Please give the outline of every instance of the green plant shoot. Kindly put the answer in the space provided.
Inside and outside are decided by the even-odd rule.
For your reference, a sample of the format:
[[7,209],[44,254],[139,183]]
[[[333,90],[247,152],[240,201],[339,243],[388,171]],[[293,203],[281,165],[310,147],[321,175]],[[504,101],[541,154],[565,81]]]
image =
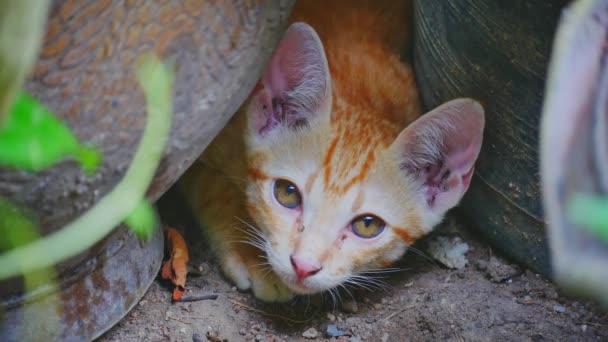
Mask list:
[[85,172],[90,173],[94,172],[100,164],[101,154],[94,148],[81,145],[67,126],[58,119],[44,106],[26,93],[21,93],[16,99],[0,132],[0,165],[19,168],[28,171],[39,171],[49,167],[67,157],[71,157],[80,162]]
[[149,236],[155,231],[155,216],[149,203],[143,199],[157,168],[170,133],[172,108],[172,91],[174,76],[173,70],[165,65],[155,55],[150,55],[145,58],[137,69],[137,77],[146,97],[148,116],[143,135],[130,165],[123,179],[93,207],[62,229],[26,244],[0,253],[0,280],[52,266],[85,250],[103,238],[122,221],[135,227],[137,235],[144,237]]

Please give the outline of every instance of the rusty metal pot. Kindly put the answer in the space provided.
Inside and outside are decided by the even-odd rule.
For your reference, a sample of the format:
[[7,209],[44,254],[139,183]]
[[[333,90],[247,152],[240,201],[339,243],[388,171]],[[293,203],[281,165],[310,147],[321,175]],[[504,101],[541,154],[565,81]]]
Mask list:
[[456,97],[471,97],[482,101],[486,111],[486,125],[484,141],[477,165],[474,179],[460,207],[474,225],[501,250],[522,264],[546,275],[550,274],[550,264],[545,232],[545,222],[541,200],[538,153],[538,131],[546,72],[554,33],[561,10],[568,0],[553,1],[533,0],[459,0],[429,1],[421,0],[415,2],[414,70],[424,104],[431,108]]
[[[286,24],[294,0],[220,1],[169,0],[165,1],[126,0],[56,0],[52,3],[50,18],[43,48],[31,79],[27,81],[26,88],[64,120],[82,141],[100,148],[104,157],[103,165],[94,177],[86,177],[73,162],[65,162],[44,172],[33,174],[11,170],[0,170],[0,195],[34,211],[43,235],[55,231],[91,207],[119,181],[129,164],[142,132],[146,116],[143,94],[135,82],[134,67],[138,56],[153,51],[173,63],[177,70],[174,94],[174,114],[170,138],[147,197],[154,201],[169,188],[203,150],[224,125],[245,98],[259,77]],[[162,239],[159,232],[149,243],[141,244],[125,229],[118,229],[88,251],[57,266],[62,311],[57,332],[59,339],[90,339],[96,337],[122,317],[147,289],[157,272],[162,254]],[[24,293],[21,278],[0,282],[0,312],[4,312],[0,326],[0,340],[11,340],[31,330],[28,322],[18,321],[25,310],[44,302],[44,285],[31,293]],[[114,267],[119,268],[123,278],[117,278],[107,273]],[[73,296],[75,287],[90,293],[85,296]],[[118,299],[122,299],[119,309],[112,308]],[[18,330],[24,323],[29,329]],[[124,287],[115,285],[124,280]]]

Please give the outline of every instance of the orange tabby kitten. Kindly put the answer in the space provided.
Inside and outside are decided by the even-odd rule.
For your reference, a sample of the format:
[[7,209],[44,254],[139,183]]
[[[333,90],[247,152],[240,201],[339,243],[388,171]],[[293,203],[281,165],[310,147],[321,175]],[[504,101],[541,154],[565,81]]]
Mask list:
[[388,266],[402,256],[408,247],[439,223],[446,211],[456,205],[468,188],[482,141],[484,114],[481,105],[470,99],[454,99],[421,117],[412,69],[400,60],[400,53],[407,51],[410,1],[306,1],[298,2],[292,16],[292,23],[281,41],[258,84],[244,105],[180,182],[203,225],[225,274],[241,289],[252,289],[256,297],[268,301],[284,301],[296,294],[309,294],[330,290],[344,284],[366,282],[364,272]]

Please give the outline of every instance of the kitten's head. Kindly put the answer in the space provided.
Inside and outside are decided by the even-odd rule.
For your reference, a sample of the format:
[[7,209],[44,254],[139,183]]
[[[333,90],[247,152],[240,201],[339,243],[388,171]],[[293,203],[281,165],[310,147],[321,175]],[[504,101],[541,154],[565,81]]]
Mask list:
[[[484,119],[483,108],[471,99],[460,99],[448,102],[421,117],[399,133],[389,122],[373,121],[374,114],[355,117],[343,114],[359,110],[354,104],[332,97],[331,79],[323,47],[315,31],[309,25],[298,23],[289,28],[273,56],[260,82],[252,94],[247,110],[248,122],[247,140],[249,173],[248,208],[265,239],[265,251],[271,268],[293,292],[304,294],[320,292],[345,283],[365,282],[360,273],[384,267],[397,260],[413,242],[431,230],[442,218],[445,212],[456,205],[468,188],[481,144]],[[394,132],[387,141],[385,132]]]

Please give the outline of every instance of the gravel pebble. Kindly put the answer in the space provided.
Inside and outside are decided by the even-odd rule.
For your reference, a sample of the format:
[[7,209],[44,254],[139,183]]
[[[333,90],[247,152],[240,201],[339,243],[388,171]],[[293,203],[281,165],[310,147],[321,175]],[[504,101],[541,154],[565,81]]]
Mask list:
[[304,338],[311,339],[318,337],[318,332],[313,326],[302,333],[302,335]]
[[343,302],[342,307],[342,311],[344,311],[346,313],[357,313],[358,311],[358,305],[355,301],[351,300]]
[[336,316],[330,313],[327,313],[327,319],[332,322],[334,322],[336,320]]
[[548,287],[543,291],[546,298],[554,299],[558,299],[559,297],[559,295],[556,290],[550,287]]
[[195,342],[203,342],[203,338],[201,334],[199,333],[193,333],[192,337],[192,341]]
[[566,308],[564,306],[560,305],[554,305],[553,308],[554,311],[562,313],[566,312]]
[[327,337],[339,337],[345,335],[346,332],[343,330],[338,329],[338,327],[334,324],[329,324],[326,329],[326,331],[325,333]]

